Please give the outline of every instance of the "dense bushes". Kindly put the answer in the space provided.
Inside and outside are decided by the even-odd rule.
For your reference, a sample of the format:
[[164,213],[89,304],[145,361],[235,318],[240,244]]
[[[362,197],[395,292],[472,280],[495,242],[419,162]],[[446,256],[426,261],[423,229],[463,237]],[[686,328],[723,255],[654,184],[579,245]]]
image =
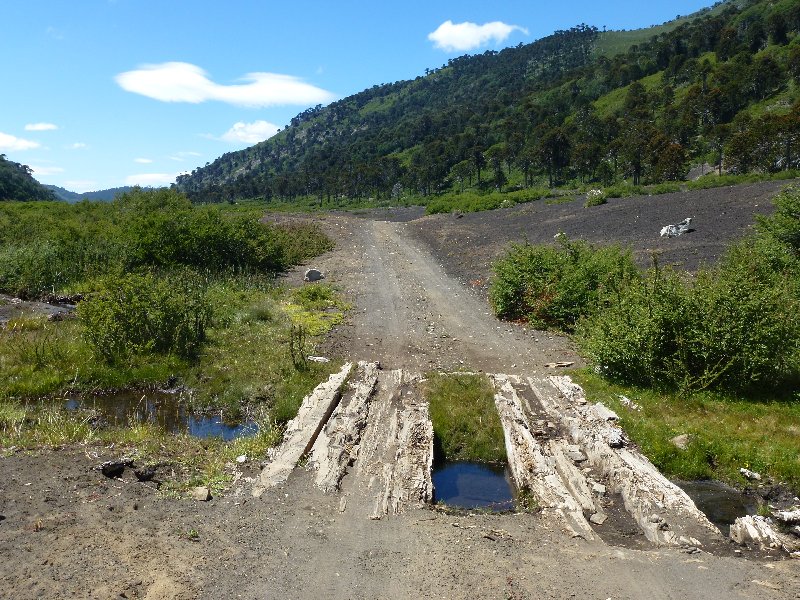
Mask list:
[[194,356],[204,340],[211,313],[205,297],[204,283],[188,271],[158,278],[153,273],[120,275],[107,277],[92,294],[78,305],[77,313],[82,325],[85,338],[97,355],[110,363],[129,355],[152,352],[171,353],[186,357]]
[[640,280],[633,281],[600,311],[582,323],[579,339],[589,358],[610,378],[647,386],[676,388],[686,392],[714,387],[736,390],[779,386],[793,373],[797,373],[800,330],[800,305],[790,283],[786,280],[753,268],[750,256],[741,251],[719,268],[701,272],[692,284],[683,283],[677,273],[652,269]]
[[496,312],[501,318],[524,319],[535,325],[557,327],[566,331],[577,330],[579,343],[603,375],[623,382],[688,391],[710,388],[722,388],[735,391],[762,390],[794,385],[800,376],[800,189],[789,189],[777,197],[774,216],[760,219],[758,233],[731,248],[717,267],[701,270],[694,278],[654,267],[641,276],[634,275],[630,257],[616,248],[598,250],[581,243],[561,241],[561,249],[517,245],[495,265],[495,277],[490,294]]
[[637,270],[630,253],[616,246],[595,248],[584,242],[569,240],[560,233],[557,247],[534,246],[527,244],[513,245],[505,257],[493,265],[495,274],[489,293],[492,306],[499,317],[510,320],[526,320],[536,327],[554,327],[572,332],[578,320],[596,309],[600,296],[615,293],[628,279],[636,276]]
[[24,297],[35,297],[78,285],[84,281],[111,273],[153,268],[166,269],[185,267],[208,273],[231,272],[275,273],[329,248],[331,242],[314,225],[298,224],[289,227],[259,223],[260,214],[255,211],[236,212],[221,207],[195,207],[181,194],[169,189],[145,190],[135,188],[110,204],[85,202],[74,205],[44,203],[35,205],[4,203],[0,206],[0,290]]

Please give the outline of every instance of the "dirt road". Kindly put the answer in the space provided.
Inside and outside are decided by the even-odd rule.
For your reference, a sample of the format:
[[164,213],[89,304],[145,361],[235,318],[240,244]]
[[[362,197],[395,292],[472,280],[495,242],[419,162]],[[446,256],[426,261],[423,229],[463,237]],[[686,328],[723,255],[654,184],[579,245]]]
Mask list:
[[[397,414],[420,409],[411,376],[434,369],[466,369],[531,377],[545,376],[547,362],[577,359],[567,340],[495,321],[480,295],[446,274],[441,264],[398,223],[332,216],[325,220],[339,247],[318,262],[330,282],[344,289],[354,305],[350,320],[323,349],[323,353],[352,360],[381,361],[383,369],[367,412],[371,417],[360,430],[359,453],[337,488],[326,493],[317,486],[313,461],[294,469],[287,479],[255,498],[250,494],[259,466],[249,463],[229,494],[204,503],[161,499],[152,485],[138,483],[128,471],[119,481],[105,478],[91,467],[116,454],[113,448],[80,448],[37,454],[15,453],[0,460],[0,598],[358,598],[514,598],[663,599],[800,598],[799,561],[742,558],[705,552],[686,553],[679,548],[655,548],[635,532],[611,541],[575,537],[549,514],[449,514],[408,504],[403,510],[375,514],[375,502],[393,476],[382,468],[398,451],[392,444],[404,434]],[[342,414],[355,398],[345,397],[340,405]]]

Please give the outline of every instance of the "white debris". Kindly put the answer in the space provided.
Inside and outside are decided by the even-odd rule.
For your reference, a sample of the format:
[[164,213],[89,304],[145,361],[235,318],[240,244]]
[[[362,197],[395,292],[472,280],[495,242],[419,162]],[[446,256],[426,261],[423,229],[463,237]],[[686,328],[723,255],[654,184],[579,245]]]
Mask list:
[[640,405],[639,405],[626,396],[624,395],[619,395],[620,402],[625,406],[630,409],[638,412],[642,410]]
[[329,363],[330,359],[326,357],[318,356],[308,356],[307,359],[308,360],[312,362],[321,363]]
[[758,473],[750,470],[746,468],[740,468],[739,473],[744,477],[749,480],[753,480],[757,481],[761,480],[761,475]]
[[690,217],[677,224],[664,226],[660,232],[661,237],[676,237],[681,235],[690,231],[690,225],[692,218]]

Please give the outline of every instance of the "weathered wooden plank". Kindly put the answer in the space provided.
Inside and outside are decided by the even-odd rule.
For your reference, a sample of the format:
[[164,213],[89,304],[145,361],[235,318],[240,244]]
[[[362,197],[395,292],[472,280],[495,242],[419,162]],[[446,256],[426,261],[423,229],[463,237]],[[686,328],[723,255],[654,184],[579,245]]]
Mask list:
[[315,484],[325,492],[337,491],[349,465],[358,458],[362,434],[367,422],[370,401],[373,395],[378,377],[378,363],[360,362],[353,378],[349,383],[349,390],[344,393],[341,401],[318,437],[312,450],[311,463],[317,470]]
[[701,544],[697,536],[721,539],[721,533],[706,517],[682,489],[665,478],[645,456],[626,446],[627,442],[623,432],[608,419],[610,411],[598,410],[596,406],[588,406],[582,389],[571,381],[570,377],[552,376],[545,380],[529,378],[528,382],[546,411],[562,423],[573,443],[578,445],[587,456],[589,464],[608,479],[611,493],[620,494],[625,507],[651,542],[661,545]]
[[352,368],[352,363],[346,363],[339,372],[331,375],[327,381],[320,384],[304,399],[296,417],[287,424],[282,443],[273,454],[273,458],[265,467],[256,481],[252,490],[252,495],[259,498],[266,490],[285,481],[303,455],[309,452],[317,436],[335,408],[341,396],[341,388]]
[[503,428],[509,466],[517,488],[532,493],[543,512],[553,514],[560,518],[573,535],[581,536],[588,540],[595,540],[595,534],[583,515],[583,508],[566,487],[555,465],[557,459],[545,455],[545,449],[533,437],[519,397],[508,376],[498,374],[490,376],[496,389],[495,403]]

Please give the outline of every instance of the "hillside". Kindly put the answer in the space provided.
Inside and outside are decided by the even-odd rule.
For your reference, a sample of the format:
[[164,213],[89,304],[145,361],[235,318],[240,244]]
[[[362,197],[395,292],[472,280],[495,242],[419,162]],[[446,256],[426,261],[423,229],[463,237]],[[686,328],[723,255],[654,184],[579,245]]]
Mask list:
[[[794,140],[800,132],[800,4],[789,2],[752,1],[723,4],[650,30],[602,33],[595,27],[581,25],[526,45],[456,59],[413,80],[379,85],[324,107],[318,106],[303,112],[273,138],[241,151],[230,153],[177,179],[177,187],[196,201],[224,201],[250,197],[293,202],[303,198],[324,206],[342,205],[356,199],[419,199],[446,191],[523,189],[534,185],[574,187],[591,183],[609,185],[625,179],[637,184],[683,179],[691,165],[708,162],[732,173],[771,172],[800,167]],[[628,48],[609,58],[611,48]]]
[[83,200],[100,201],[112,201],[117,195],[131,191],[133,189],[130,185],[102,190],[78,193],[53,185],[46,185],[45,187],[52,191],[59,199],[72,203],[78,202]]
[[56,200],[55,195],[33,178],[31,169],[27,166],[8,160],[4,154],[0,154],[0,201],[41,201]]

